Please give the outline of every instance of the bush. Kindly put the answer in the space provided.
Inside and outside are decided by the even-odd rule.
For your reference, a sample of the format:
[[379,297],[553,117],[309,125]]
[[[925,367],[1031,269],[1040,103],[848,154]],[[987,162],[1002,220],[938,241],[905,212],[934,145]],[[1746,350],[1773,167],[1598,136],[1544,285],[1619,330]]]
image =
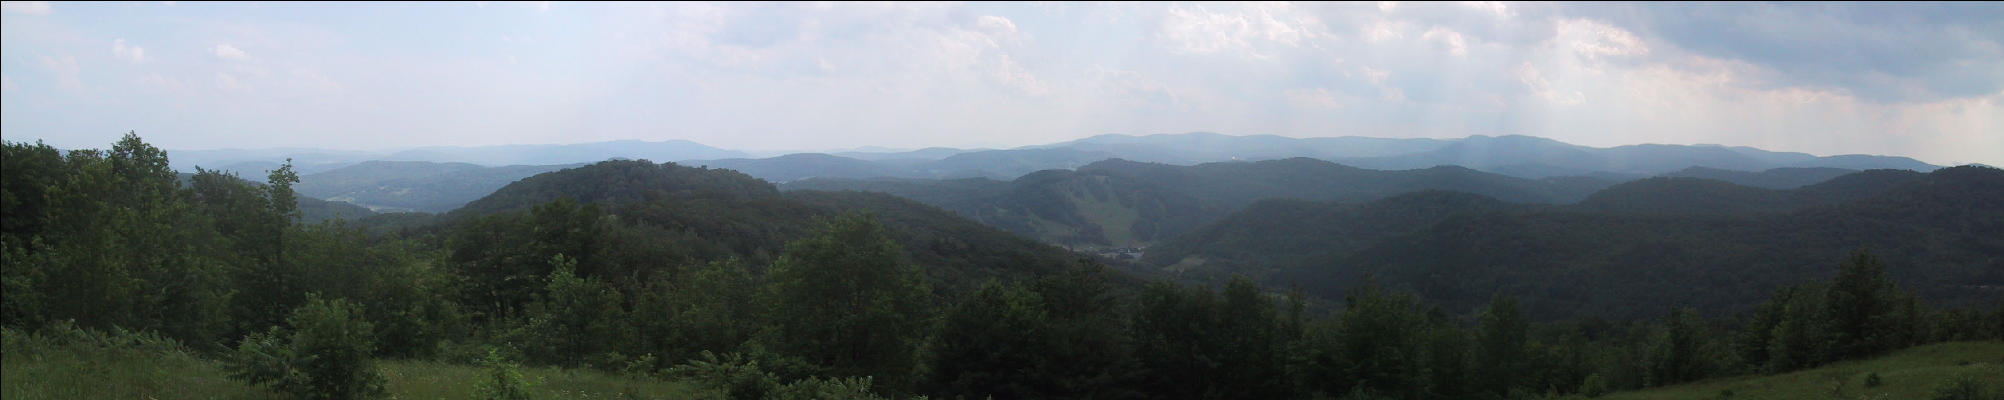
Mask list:
[[291,330],[274,327],[266,332],[249,335],[241,342],[226,366],[232,378],[242,380],[254,386],[263,386],[304,399],[350,399],[371,397],[383,394],[384,379],[370,357],[373,350],[373,326],[364,319],[360,307],[341,299],[328,301],[314,296],[293,312],[287,320]]
[[835,379],[809,378],[793,382],[778,388],[770,398],[776,400],[880,400],[884,398],[871,393],[872,378],[868,377]]
[[1874,372],[1875,373],[1869,373],[1864,381],[1864,385],[1868,388],[1876,387],[1880,386],[1883,382],[1880,376]]
[[721,358],[708,350],[700,352],[701,358],[671,368],[667,371],[669,375],[688,379],[708,389],[722,394],[726,398],[734,400],[756,400],[764,398],[778,387],[778,378],[773,374],[762,371],[756,361],[749,361],[740,353],[730,353]]
[[482,361],[482,365],[487,368],[487,377],[478,382],[475,386],[476,400],[527,400],[531,398],[529,394],[530,384],[525,380],[515,364],[507,361],[495,350],[490,349],[486,358]]
[[1930,399],[1937,400],[1987,400],[1992,399],[1987,394],[1983,384],[1973,377],[1966,375],[1959,375],[1945,380],[1937,384],[1933,389]]
[[1587,376],[1584,380],[1579,391],[1580,394],[1590,398],[1598,398],[1608,393],[1608,386],[1606,381],[1598,372]]

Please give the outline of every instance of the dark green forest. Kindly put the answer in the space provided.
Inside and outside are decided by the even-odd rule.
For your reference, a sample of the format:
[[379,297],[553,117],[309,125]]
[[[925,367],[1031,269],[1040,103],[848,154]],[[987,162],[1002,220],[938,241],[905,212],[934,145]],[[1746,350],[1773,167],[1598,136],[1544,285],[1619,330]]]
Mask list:
[[[1818,201],[1812,186],[1776,195],[1769,210],[1717,213],[1649,213],[1514,205],[1478,195],[1430,191],[1358,205],[1268,200],[1250,208],[1296,224],[1284,237],[1347,237],[1328,254],[1266,259],[1264,247],[1321,246],[1320,242],[1272,243],[1214,225],[1181,253],[1234,257],[1244,268],[1213,270],[1216,279],[1151,280],[918,202],[880,193],[788,191],[736,171],[644,161],[608,161],[531,176],[448,213],[305,220],[289,164],[255,182],[208,169],[183,180],[168,165],[166,153],[129,134],[108,149],[60,151],[39,143],[5,143],[0,181],[0,321],[8,341],[52,331],[142,332],[179,343],[225,366],[235,381],[301,399],[372,398],[385,394],[378,359],[419,359],[496,367],[495,381],[479,383],[489,398],[521,398],[504,365],[555,366],[694,383],[718,398],[961,398],[1232,399],[1242,398],[1481,399],[1583,397],[1718,377],[1795,371],[1941,341],[2004,340],[2004,311],[1994,286],[1948,289],[1940,281],[1998,275],[1996,240],[1968,236],[2000,229],[1997,169],[1954,167],[1909,178],[1895,189],[1840,201]],[[1651,272],[1592,267],[1650,258],[1689,260],[1684,269]],[[1560,198],[1583,192],[1555,180],[1539,189],[1504,188],[1527,197]],[[1371,267],[1328,278],[1332,270],[1299,267],[1332,260]],[[1190,198],[1252,203],[1218,187]],[[1734,243],[1732,256],[1697,255],[1713,241]],[[1317,277],[1315,286],[1282,286],[1288,275]],[[1704,280],[1750,280],[1774,286],[1725,285]],[[1243,181],[1245,185],[1296,186],[1282,181]]]

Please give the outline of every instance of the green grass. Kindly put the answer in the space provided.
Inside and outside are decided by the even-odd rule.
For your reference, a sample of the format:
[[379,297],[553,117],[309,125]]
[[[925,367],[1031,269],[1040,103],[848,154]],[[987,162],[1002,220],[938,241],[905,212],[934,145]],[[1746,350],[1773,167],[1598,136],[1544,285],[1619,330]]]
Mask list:
[[[1932,344],[1900,351],[1874,359],[1837,363],[1814,369],[1776,375],[1727,378],[1639,391],[1615,393],[1601,398],[1619,400],[1670,399],[1720,399],[1725,391],[1731,391],[1733,399],[1927,399],[1936,385],[1945,380],[1959,376],[1975,377],[1993,396],[2004,394],[2004,342],[1991,341]],[[1874,373],[1880,377],[1881,385],[1874,387],[1865,387],[1867,376]]]
[[[135,343],[125,338],[76,340],[72,338],[53,339],[31,338],[9,329],[4,355],[0,353],[0,397],[8,400],[79,399],[284,399],[283,395],[229,379],[218,362],[202,359],[170,343]],[[521,373],[531,384],[533,399],[682,399],[707,397],[705,392],[684,383],[611,375],[591,370],[548,368],[522,368]],[[486,376],[484,368],[425,361],[384,360],[377,364],[387,379],[389,399],[471,399],[475,382]]]
[[[681,399],[696,398],[703,395],[698,389],[682,383],[611,375],[592,370],[545,368],[522,368],[523,377],[531,383],[532,398],[541,399]],[[379,364],[388,380],[387,388],[391,399],[469,399],[473,397],[474,383],[487,376],[483,368],[422,361],[387,361]]]

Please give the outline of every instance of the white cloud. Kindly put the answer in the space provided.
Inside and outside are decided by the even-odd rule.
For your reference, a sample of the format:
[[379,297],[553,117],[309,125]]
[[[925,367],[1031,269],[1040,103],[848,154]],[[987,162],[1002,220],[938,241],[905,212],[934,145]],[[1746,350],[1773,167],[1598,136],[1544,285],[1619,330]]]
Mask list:
[[1316,88],[1312,90],[1306,89],[1290,89],[1283,92],[1283,96],[1287,98],[1292,105],[1301,108],[1337,109],[1343,107],[1342,103],[1338,101],[1334,95],[1325,88]]
[[1649,54],[1650,50],[1639,38],[1629,31],[1598,21],[1587,19],[1569,19],[1556,22],[1557,36],[1554,40],[1560,40],[1577,54],[1590,59],[1597,60],[1604,56],[1637,56]]
[[999,16],[985,15],[977,19],[976,27],[989,35],[1012,36],[1017,34],[1018,30],[1015,24],[1007,18]]
[[1172,6],[1168,11],[1168,18],[1161,23],[1162,37],[1172,44],[1172,50],[1188,54],[1207,54],[1227,51],[1246,52],[1256,57],[1265,57],[1261,49],[1269,47],[1291,48],[1300,46],[1304,40],[1312,39],[1321,33],[1314,29],[1321,25],[1311,14],[1298,12],[1287,3],[1245,3],[1242,10],[1213,12],[1202,6],[1192,9]]
[[138,46],[128,46],[123,38],[118,38],[113,41],[112,49],[114,58],[135,63],[143,63],[145,60],[145,49]]
[[0,75],[0,91],[11,91],[18,90],[18,85],[14,82],[10,76]]
[[229,44],[216,44],[212,49],[213,54],[219,58],[227,60],[246,60],[251,57],[245,52]]
[[58,58],[45,55],[38,57],[41,64],[57,77],[57,81],[62,87],[73,90],[83,88],[80,79],[80,67],[73,56],[65,56]]
[[41,16],[45,16],[52,13],[52,7],[48,2],[40,1],[8,1],[4,2],[0,2],[0,11],[10,13]]
[[1436,26],[1430,29],[1421,36],[1421,40],[1431,42],[1438,46],[1443,48],[1451,54],[1459,56],[1467,55],[1467,44],[1462,34],[1451,29]]

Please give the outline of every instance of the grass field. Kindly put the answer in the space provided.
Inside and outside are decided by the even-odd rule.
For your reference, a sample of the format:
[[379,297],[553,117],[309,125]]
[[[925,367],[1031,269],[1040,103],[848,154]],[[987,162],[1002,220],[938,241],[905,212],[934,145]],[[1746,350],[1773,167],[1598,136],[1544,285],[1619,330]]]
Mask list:
[[[11,330],[4,353],[0,358],[0,397],[8,400],[81,399],[284,399],[283,395],[230,380],[218,362],[201,359],[169,343],[143,343],[111,334],[83,340],[67,338],[53,342],[26,338]],[[674,399],[705,398],[705,394],[682,383],[608,375],[597,371],[548,368],[522,368],[521,373],[530,383],[534,399]],[[388,360],[378,364],[387,380],[388,399],[472,399],[475,382],[485,376],[483,368],[433,362]]]
[[[1929,399],[1933,388],[1941,382],[1957,376],[1968,376],[1977,379],[1994,397],[2004,393],[2004,341],[1944,343],[1922,346],[1896,352],[1876,359],[1837,363],[1814,369],[1769,376],[1727,378],[1639,391],[1609,394],[1601,399],[1630,400],[1661,399],[1745,399],[1756,400],[1779,399],[1867,399],[1914,400]],[[1867,376],[1877,373],[1881,383],[1875,387],[1866,387]]]

